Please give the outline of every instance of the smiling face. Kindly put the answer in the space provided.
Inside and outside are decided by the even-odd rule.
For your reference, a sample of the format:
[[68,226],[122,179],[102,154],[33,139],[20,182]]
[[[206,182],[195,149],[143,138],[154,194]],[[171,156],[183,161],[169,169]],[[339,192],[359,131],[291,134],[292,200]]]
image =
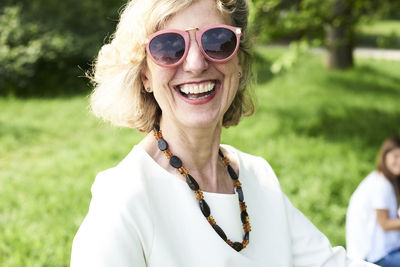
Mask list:
[[[168,68],[157,65],[147,56],[147,67],[142,73],[141,77],[145,88],[151,88],[155,98],[162,111],[162,124],[166,126],[184,128],[209,128],[215,126],[222,126],[223,116],[234,99],[239,83],[239,74],[241,67],[238,53],[226,63],[217,63],[209,61],[204,57],[195,39],[195,30],[189,31],[190,41],[187,56],[179,66]],[[200,0],[175,15],[166,22],[163,29],[186,30],[192,28],[197,28],[201,29],[207,26],[217,24],[230,24],[229,18],[223,16],[218,10],[214,0]]]
[[400,176],[400,148],[395,148],[386,154],[385,159],[386,166],[389,171],[394,175],[396,176]]

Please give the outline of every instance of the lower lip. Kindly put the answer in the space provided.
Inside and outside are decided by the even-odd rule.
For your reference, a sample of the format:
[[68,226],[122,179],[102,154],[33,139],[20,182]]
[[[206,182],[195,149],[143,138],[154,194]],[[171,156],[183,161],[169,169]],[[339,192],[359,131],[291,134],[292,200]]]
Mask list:
[[214,92],[210,95],[204,98],[198,99],[190,99],[183,96],[179,91],[179,89],[176,89],[176,93],[177,93],[179,97],[187,103],[194,105],[201,105],[210,102],[215,96],[221,85],[218,81],[215,86]]

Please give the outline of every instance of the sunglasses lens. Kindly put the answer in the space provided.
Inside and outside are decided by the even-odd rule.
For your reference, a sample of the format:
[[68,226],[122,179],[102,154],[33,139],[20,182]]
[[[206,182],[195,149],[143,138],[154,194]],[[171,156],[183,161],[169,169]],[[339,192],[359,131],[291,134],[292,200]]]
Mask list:
[[227,58],[233,54],[236,48],[237,44],[237,39],[235,33],[228,29],[222,28],[213,28],[203,33],[201,40],[203,48],[206,54],[212,58],[218,60],[222,60]]
[[149,46],[150,52],[152,56],[158,64],[165,65],[170,65],[174,64],[180,60],[183,56],[185,51],[185,42],[184,38],[180,35],[176,33],[165,33],[157,36],[153,38],[150,42]]

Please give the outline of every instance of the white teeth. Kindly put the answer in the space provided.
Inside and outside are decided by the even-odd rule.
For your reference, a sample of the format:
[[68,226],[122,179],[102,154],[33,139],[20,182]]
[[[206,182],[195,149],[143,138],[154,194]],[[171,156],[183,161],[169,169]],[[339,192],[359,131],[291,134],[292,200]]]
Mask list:
[[210,81],[210,82],[203,83],[197,84],[185,84],[179,87],[180,91],[186,94],[197,94],[206,92],[210,91],[214,88],[215,82]]

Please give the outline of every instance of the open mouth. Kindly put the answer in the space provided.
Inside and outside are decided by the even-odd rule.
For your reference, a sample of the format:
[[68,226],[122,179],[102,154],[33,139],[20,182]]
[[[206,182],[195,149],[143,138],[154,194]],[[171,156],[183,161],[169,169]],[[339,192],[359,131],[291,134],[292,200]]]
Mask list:
[[212,80],[206,82],[185,84],[176,86],[176,90],[184,97],[191,100],[199,100],[204,99],[210,96],[215,92],[218,81],[216,80]]

